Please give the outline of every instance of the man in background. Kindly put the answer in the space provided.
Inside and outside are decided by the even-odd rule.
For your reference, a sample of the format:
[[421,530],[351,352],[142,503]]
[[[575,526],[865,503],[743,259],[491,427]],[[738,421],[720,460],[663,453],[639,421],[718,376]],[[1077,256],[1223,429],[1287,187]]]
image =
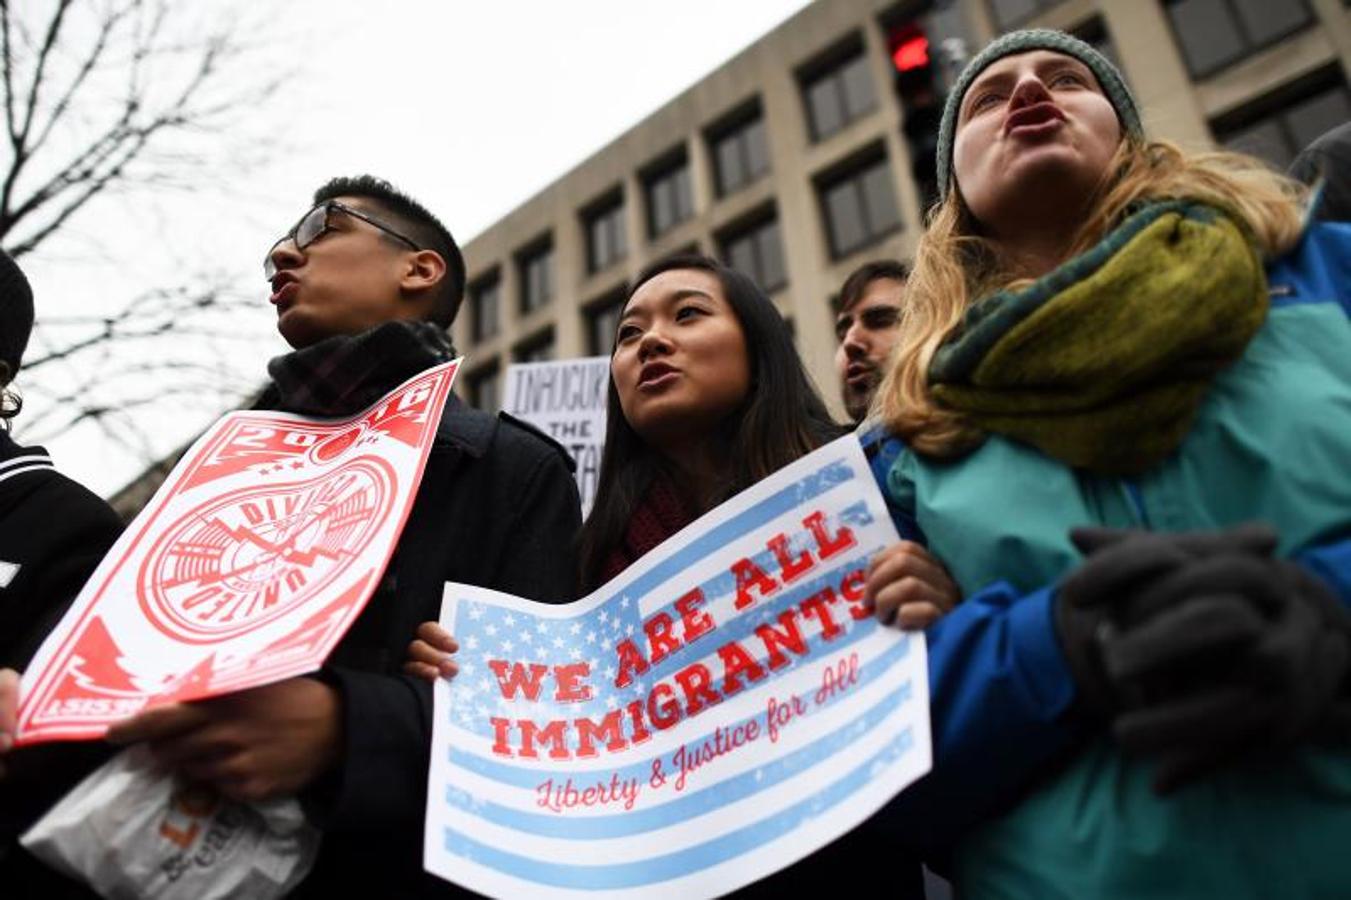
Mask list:
[[836,305],[835,333],[839,344],[835,357],[836,368],[841,381],[843,401],[848,414],[854,422],[861,422],[866,415],[875,391],[885,372],[886,363],[898,339],[902,297],[909,270],[903,263],[891,260],[867,262],[849,275],[840,291]]

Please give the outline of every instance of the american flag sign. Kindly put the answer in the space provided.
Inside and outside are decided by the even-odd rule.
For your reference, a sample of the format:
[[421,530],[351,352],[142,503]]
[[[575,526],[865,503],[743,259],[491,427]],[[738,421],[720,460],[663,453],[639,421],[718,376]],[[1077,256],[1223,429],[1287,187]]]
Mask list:
[[446,585],[442,622],[460,642],[458,678],[437,685],[425,844],[427,870],[481,893],[501,897],[691,897],[723,894],[791,864],[853,828],[931,767],[931,752],[924,636],[881,627],[861,601],[869,558],[898,538],[856,438],[848,435],[812,453],[700,518],[591,595],[568,606],[550,606],[460,584]]

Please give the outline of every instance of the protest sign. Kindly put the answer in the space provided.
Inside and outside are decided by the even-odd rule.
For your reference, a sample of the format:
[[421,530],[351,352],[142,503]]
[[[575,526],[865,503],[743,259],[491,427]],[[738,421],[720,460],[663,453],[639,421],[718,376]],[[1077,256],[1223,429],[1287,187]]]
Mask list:
[[569,606],[548,606],[454,583],[446,587],[442,622],[460,640],[459,674],[453,682],[438,681],[424,853],[428,870],[478,892],[500,897],[695,897],[726,893],[790,864],[855,827],[931,766],[924,636],[881,627],[862,601],[868,560],[898,538],[857,440],[850,435],[814,452],[698,519],[592,595]]
[[317,669],[373,594],[410,511],[459,360],[417,374],[358,415],[340,420],[322,420],[277,412],[236,412],[223,417],[193,445],[154,497],[117,542],[35,656],[25,674],[19,711],[17,742],[100,737],[109,725],[148,707],[201,698],[265,684]]
[[609,363],[609,357],[591,357],[546,362],[513,364],[507,368],[503,411],[535,426],[564,446],[576,464],[575,476],[581,500],[583,518],[589,511],[596,491],[606,427],[606,409]]

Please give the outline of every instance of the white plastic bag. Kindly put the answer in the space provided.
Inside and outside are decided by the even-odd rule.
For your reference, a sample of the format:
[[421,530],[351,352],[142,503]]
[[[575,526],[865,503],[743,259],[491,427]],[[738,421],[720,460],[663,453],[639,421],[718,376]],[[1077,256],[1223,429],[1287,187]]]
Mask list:
[[153,770],[148,752],[136,746],[120,754],[84,779],[21,838],[21,843],[46,864],[87,883],[107,900],[270,900],[284,896],[308,873],[318,848],[320,832],[307,823],[297,800],[289,798],[253,806],[229,801],[200,786],[193,786]]

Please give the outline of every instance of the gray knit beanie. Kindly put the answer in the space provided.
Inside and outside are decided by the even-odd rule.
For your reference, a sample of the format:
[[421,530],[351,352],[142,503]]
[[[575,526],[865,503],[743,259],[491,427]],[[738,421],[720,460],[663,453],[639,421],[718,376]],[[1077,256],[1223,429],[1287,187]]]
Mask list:
[[26,277],[15,261],[4,251],[0,249],[0,361],[8,366],[8,375],[10,379],[16,375],[34,323],[34,309],[32,292]]
[[937,158],[938,186],[942,197],[946,198],[949,186],[954,133],[959,109],[964,95],[978,75],[993,62],[1005,57],[1035,50],[1050,50],[1071,56],[1083,63],[1092,71],[1105,95],[1114,108],[1124,132],[1130,136],[1139,139],[1143,137],[1143,129],[1135,100],[1118,69],[1105,57],[1090,45],[1064,32],[1048,29],[1031,29],[1007,33],[993,40],[965,66],[947,97],[938,135]]

